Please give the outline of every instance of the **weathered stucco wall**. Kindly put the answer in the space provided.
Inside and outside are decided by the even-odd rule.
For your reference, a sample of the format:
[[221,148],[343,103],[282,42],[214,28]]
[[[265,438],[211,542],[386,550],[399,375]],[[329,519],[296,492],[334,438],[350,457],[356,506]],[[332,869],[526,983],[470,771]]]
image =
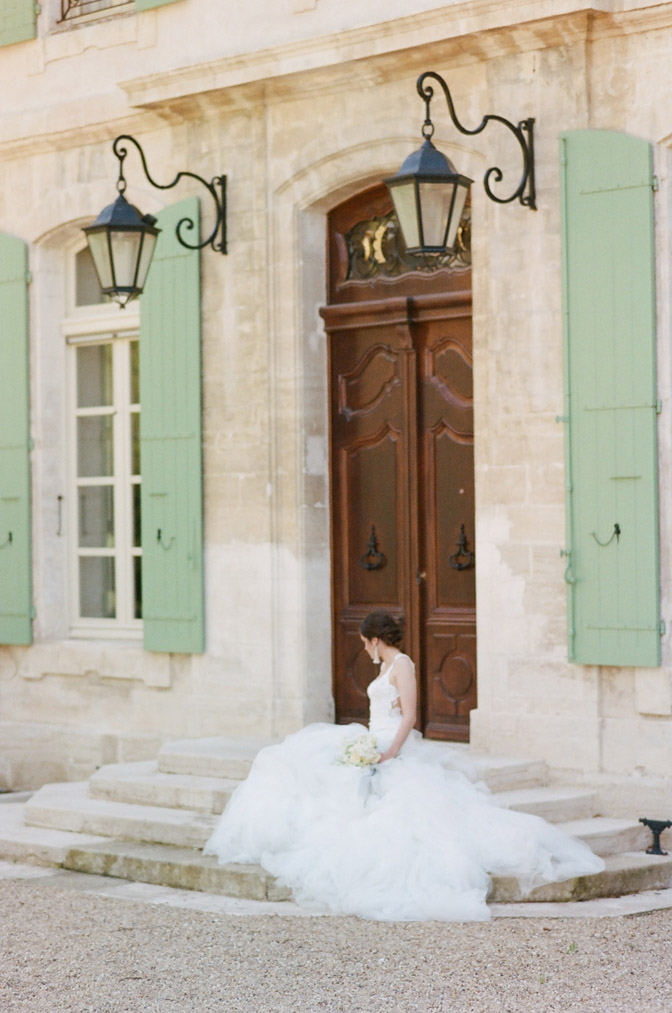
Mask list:
[[[317,309],[325,302],[325,217],[330,207],[393,171],[418,141],[423,109],[414,89],[418,72],[434,68],[448,78],[462,122],[475,126],[486,112],[536,120],[538,212],[488,202],[479,183],[473,187],[473,242],[479,695],[471,736],[480,749],[545,757],[553,766],[591,772],[667,774],[672,760],[672,663],[668,636],[663,637],[664,669],[599,670],[567,663],[563,548],[565,534],[562,354],[558,134],[588,127],[630,131],[657,143],[657,231],[663,616],[670,622],[672,523],[668,492],[672,470],[669,253],[670,217],[668,139],[672,135],[671,4],[578,4],[566,2],[415,4],[412,18],[405,4],[315,2],[247,5],[222,38],[220,6],[207,0],[191,1],[56,34],[0,51],[0,81],[10,114],[0,124],[0,228],[31,243],[32,383],[36,640],[32,648],[0,648],[0,731],[6,747],[0,777],[24,783],[82,773],[98,763],[150,755],[161,738],[221,734],[278,735],[332,714],[325,341]],[[155,177],[168,181],[180,169],[229,176],[229,256],[203,253],[203,359],[207,652],[193,657],[146,654],[139,644],[69,640],[65,614],[66,552],[55,525],[55,500],[65,489],[62,314],[65,268],[79,228],[112,198],[116,164],[109,141],[124,130],[139,137]],[[518,179],[518,152],[495,124],[476,138],[457,136],[438,102],[436,144],[477,181],[494,161]],[[163,196],[142,182],[139,165],[128,158],[129,195],[148,212],[162,206]]]

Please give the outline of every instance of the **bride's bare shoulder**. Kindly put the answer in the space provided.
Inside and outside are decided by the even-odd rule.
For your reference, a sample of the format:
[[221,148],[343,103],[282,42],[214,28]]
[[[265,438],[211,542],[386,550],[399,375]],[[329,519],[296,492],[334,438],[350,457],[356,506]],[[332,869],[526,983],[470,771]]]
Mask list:
[[400,654],[397,658],[390,676],[392,682],[397,683],[399,679],[404,680],[415,677],[415,666],[412,660],[406,654]]

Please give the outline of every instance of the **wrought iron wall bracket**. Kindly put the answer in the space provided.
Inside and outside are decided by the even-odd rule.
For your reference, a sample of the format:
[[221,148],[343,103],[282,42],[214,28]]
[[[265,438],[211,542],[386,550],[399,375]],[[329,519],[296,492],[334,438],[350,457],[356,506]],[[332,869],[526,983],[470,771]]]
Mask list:
[[[467,550],[467,539],[465,531],[465,525],[461,523],[460,530],[460,536],[457,542],[457,552],[450,556],[449,561],[451,567],[459,571],[467,570],[472,566],[474,558],[474,554]],[[464,561],[459,561],[461,556]]]
[[375,531],[375,527],[372,523],[370,536],[365,553],[360,557],[359,564],[362,568],[368,571],[372,571],[382,568],[386,562],[386,557],[378,549],[378,545]]
[[430,106],[434,93],[433,87],[425,82],[430,79],[437,82],[444,93],[452,122],[462,134],[471,136],[476,135],[483,131],[490,121],[498,122],[511,131],[520,146],[523,158],[523,172],[518,186],[510,196],[503,198],[496,195],[492,190],[490,184],[491,180],[497,183],[503,179],[502,170],[496,166],[489,167],[485,173],[483,182],[485,191],[489,198],[497,203],[506,204],[518,199],[522,205],[536,211],[536,198],[534,152],[534,118],[523,119],[516,125],[499,115],[491,114],[484,116],[480,125],[473,129],[468,129],[461,124],[456,114],[453,101],[447,84],[441,76],[432,70],[420,75],[417,82],[417,91],[425,103],[425,120],[422,131],[424,138],[431,138],[435,128],[430,116]]
[[135,146],[140,156],[143,170],[148,181],[153,187],[163,190],[173,189],[183,178],[193,178],[204,186],[214,201],[216,212],[216,221],[211,233],[200,243],[190,243],[183,236],[183,232],[195,229],[195,222],[188,217],[180,219],[175,230],[178,241],[186,248],[192,250],[201,249],[208,245],[216,252],[227,254],[226,215],[226,191],[227,179],[226,175],[216,176],[209,182],[198,175],[189,171],[179,171],[171,183],[161,184],[153,179],[148,169],[143,149],[137,140],[130,135],[120,135],[113,141],[113,152],[119,162],[119,172],[117,188],[122,195],[128,186],[122,169],[129,150],[123,144],[128,141]]

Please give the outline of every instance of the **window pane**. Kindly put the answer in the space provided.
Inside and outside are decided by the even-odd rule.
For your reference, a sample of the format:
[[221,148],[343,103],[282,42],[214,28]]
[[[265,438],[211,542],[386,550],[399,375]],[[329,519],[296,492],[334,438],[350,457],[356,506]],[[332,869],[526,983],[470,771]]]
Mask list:
[[139,375],[139,343],[136,339],[130,342],[130,388],[131,404],[138,404],[140,400]]
[[131,471],[132,475],[140,475],[140,440],[139,436],[140,416],[139,412],[135,412],[131,414]]
[[86,557],[79,560],[80,587],[80,616],[88,618],[103,618],[108,619],[115,618],[116,612],[114,573],[114,557]]
[[101,289],[90,250],[88,246],[78,252],[75,256],[75,270],[76,278],[75,305],[80,306],[95,305],[110,301],[110,297],[104,295]]
[[141,570],[142,558],[139,556],[133,556],[134,588],[134,615],[136,619],[142,619],[142,568]]
[[77,419],[77,445],[78,477],[110,476],[113,472],[113,419],[111,415],[81,417]]
[[141,547],[141,488],[140,484],[133,484],[132,489],[133,530],[133,547]]
[[112,344],[104,344],[81,347],[77,349],[77,407],[93,407],[111,405],[113,397],[112,362]]
[[110,548],[114,546],[114,505],[113,488],[108,486],[84,487],[79,489],[79,546],[87,548],[96,547],[106,547]]

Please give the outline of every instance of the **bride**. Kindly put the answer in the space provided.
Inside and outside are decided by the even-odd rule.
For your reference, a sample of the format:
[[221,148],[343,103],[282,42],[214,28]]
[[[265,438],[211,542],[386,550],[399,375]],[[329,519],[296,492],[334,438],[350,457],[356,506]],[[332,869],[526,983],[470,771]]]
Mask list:
[[225,862],[258,863],[292,891],[295,901],[312,909],[382,920],[484,920],[491,917],[486,903],[492,875],[516,877],[525,893],[538,885],[602,871],[604,864],[584,843],[572,838],[539,817],[498,807],[483,784],[474,784],[470,766],[456,749],[438,748],[413,729],[416,717],[416,682],[413,661],[399,650],[403,625],[385,612],[373,612],[364,619],[359,630],[366,651],[381,672],[369,685],[370,730],[358,725],[313,724],[258,753],[247,780],[238,787],[204,850]]

